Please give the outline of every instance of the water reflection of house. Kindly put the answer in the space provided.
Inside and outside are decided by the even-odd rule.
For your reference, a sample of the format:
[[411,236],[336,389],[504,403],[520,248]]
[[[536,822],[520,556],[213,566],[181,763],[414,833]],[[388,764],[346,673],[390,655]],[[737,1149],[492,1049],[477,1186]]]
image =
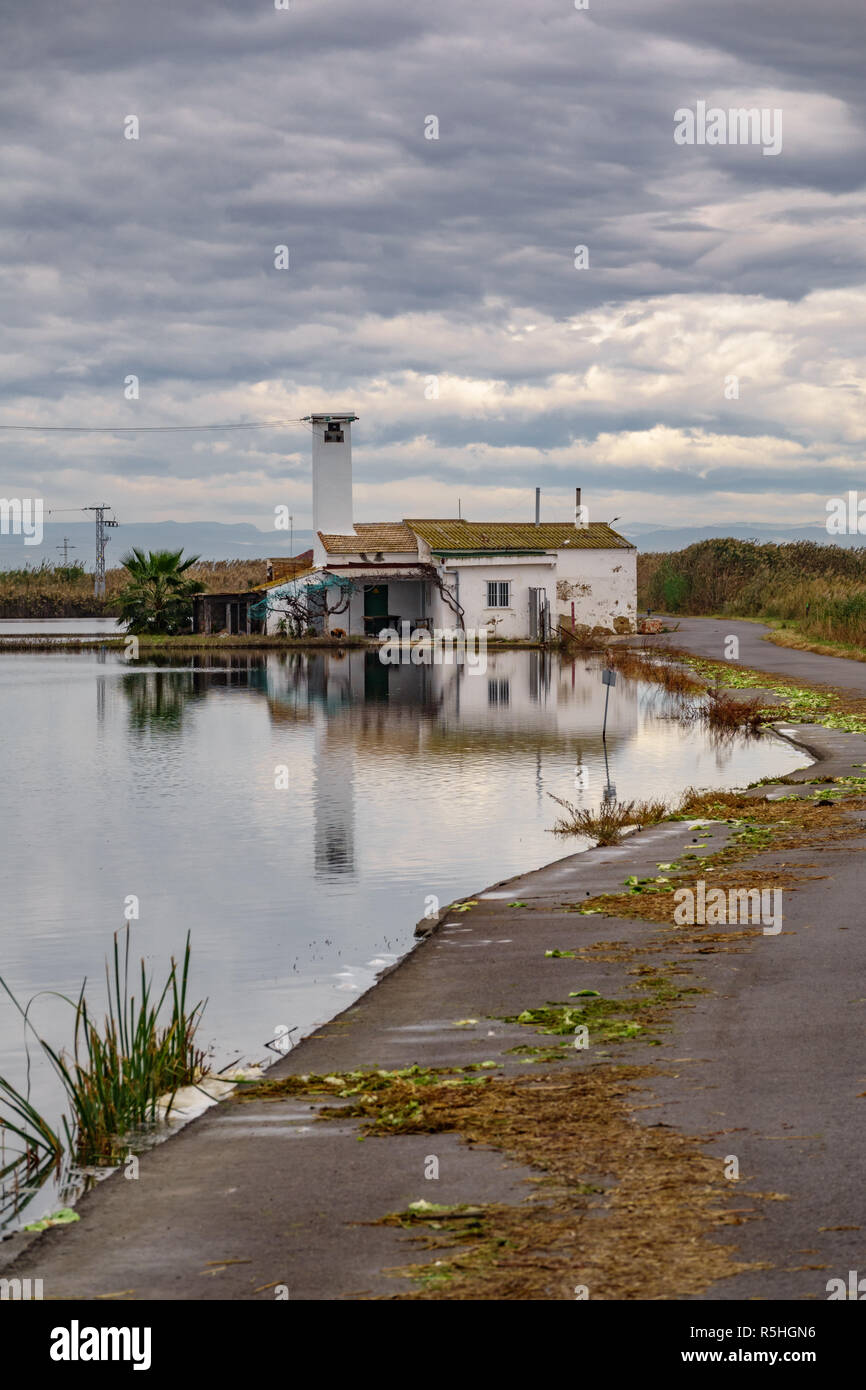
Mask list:
[[[383,758],[454,760],[457,769],[483,745],[485,759],[498,764],[528,752],[538,757],[539,787],[543,780],[543,759],[550,754],[559,765],[564,750],[579,764],[584,756],[600,755],[604,692],[599,669],[585,671],[582,663],[572,687],[569,666],[543,651],[503,652],[488,656],[487,670],[471,676],[465,667],[388,665],[379,661],[379,652],[355,650],[339,655],[332,652],[306,653],[288,663],[268,657],[268,704],[273,716],[297,720],[305,709],[313,724],[313,841],[315,874],[332,878],[351,874],[356,866],[356,785],[373,765],[381,778]],[[637,687],[623,681],[617,686],[608,717],[607,744],[613,767],[617,746],[634,738],[638,727]],[[372,662],[378,665],[375,698],[370,698]]]
[[[586,671],[584,661],[574,667],[543,651],[488,651],[485,668],[472,671],[460,664],[425,665],[383,663],[380,651],[300,652],[289,661],[268,657],[266,682],[269,707],[294,710],[296,719],[304,709],[319,708],[354,735],[385,726],[402,739],[404,730],[438,729],[475,739],[481,731],[492,747],[507,740],[512,733],[533,738],[600,738],[605,699],[600,667]],[[621,680],[610,702],[607,727],[609,741],[633,737],[638,727],[637,686]]]

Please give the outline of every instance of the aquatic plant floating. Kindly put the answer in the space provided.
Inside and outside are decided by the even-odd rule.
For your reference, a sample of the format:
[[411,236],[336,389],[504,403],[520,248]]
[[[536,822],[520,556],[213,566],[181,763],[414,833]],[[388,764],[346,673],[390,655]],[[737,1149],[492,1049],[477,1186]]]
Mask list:
[[80,1216],[72,1209],[67,1207],[60,1209],[52,1215],[41,1219],[24,1227],[28,1231],[43,1231],[49,1228],[68,1225],[80,1221]]

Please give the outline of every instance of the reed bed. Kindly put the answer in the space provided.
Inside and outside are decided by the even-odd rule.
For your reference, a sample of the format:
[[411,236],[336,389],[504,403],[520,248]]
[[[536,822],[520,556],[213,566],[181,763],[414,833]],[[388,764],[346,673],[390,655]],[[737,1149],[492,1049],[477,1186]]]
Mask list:
[[[121,567],[106,570],[106,593],[103,599],[94,598],[93,575],[80,565],[55,566],[48,562],[12,570],[0,570],[0,618],[49,618],[115,616],[120,612],[119,594],[129,581],[129,573]],[[243,591],[265,582],[267,561],[237,559],[226,561],[200,561],[187,572],[188,577],[204,585],[206,592],[232,592]]]
[[[0,1137],[3,1157],[0,1169],[0,1215],[23,1189],[33,1195],[37,1179],[69,1163],[79,1167],[116,1165],[128,1150],[131,1133],[159,1119],[158,1102],[168,1099],[168,1110],[179,1087],[195,1083],[204,1075],[205,1055],[195,1042],[206,1000],[190,1007],[188,997],[191,946],[188,933],[181,965],[173,957],[165,984],[157,994],[142,959],[137,979],[130,974],[130,932],[127,926],[123,943],[115,932],[112,964],[106,963],[108,1009],[101,1022],[86,1003],[84,983],[77,999],[60,996],[74,1011],[72,1051],[58,1050],[36,1033],[38,1044],[62,1084],[67,1106],[59,1132],[32,1103],[28,1095],[0,1076]],[[1,976],[0,984],[21,1014],[27,1031],[35,1033],[27,1008],[23,1008]]]
[[866,648],[866,548],[799,542],[779,545],[745,542],[728,538],[700,542],[679,552],[645,554],[638,557],[639,605],[670,613],[726,614],[794,624],[799,632],[816,640]]

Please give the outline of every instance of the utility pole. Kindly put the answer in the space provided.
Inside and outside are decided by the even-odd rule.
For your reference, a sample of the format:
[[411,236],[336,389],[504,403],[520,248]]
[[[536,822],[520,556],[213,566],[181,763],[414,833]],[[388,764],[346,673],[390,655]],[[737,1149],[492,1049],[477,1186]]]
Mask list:
[[58,545],[55,549],[59,551],[62,550],[63,554],[63,562],[65,568],[68,564],[68,550],[78,548],[74,545],[70,545],[67,537],[64,536],[62,546]]
[[105,514],[110,508],[108,503],[99,505],[86,507],[82,510],[92,510],[95,514],[96,561],[94,576],[94,596],[100,598],[105,596],[105,549],[108,539],[105,534],[106,528],[115,527],[119,524],[115,518],[107,519]]

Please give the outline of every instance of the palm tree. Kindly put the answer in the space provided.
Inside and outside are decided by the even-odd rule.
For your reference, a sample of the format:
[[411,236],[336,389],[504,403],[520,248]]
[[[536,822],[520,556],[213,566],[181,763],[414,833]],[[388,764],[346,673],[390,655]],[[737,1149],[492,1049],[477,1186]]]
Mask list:
[[120,593],[121,611],[120,622],[127,622],[130,633],[170,635],[189,630],[193,596],[203,591],[204,585],[186,576],[186,571],[198,561],[198,555],[182,560],[183,550],[174,551],[164,550],[147,552],[134,548],[120,560],[131,578]]

